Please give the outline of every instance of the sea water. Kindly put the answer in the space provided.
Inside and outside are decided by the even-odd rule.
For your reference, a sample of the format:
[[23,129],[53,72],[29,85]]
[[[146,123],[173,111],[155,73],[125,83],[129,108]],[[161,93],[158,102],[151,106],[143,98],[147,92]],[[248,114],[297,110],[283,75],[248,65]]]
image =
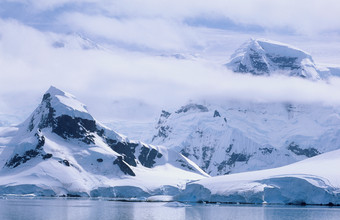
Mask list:
[[262,206],[258,205],[235,205],[213,204],[186,204],[175,202],[166,203],[164,202],[125,202],[105,200],[53,198],[54,199],[20,198],[5,198],[0,200],[0,220],[65,220],[69,219],[82,220],[96,220],[117,219],[127,220],[131,219],[146,220],[154,220],[165,219],[174,220],[191,219],[200,220],[211,219],[216,220],[220,219],[255,220],[294,220],[298,219],[311,220],[319,220],[323,219],[332,220],[340,220],[340,207],[304,206],[284,206],[266,205]]

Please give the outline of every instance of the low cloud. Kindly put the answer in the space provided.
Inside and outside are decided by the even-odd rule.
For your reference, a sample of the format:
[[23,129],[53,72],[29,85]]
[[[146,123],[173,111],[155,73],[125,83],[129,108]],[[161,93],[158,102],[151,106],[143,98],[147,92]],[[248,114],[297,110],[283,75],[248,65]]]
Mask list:
[[100,15],[87,15],[80,13],[68,13],[60,16],[59,18],[59,22],[67,27],[71,30],[85,33],[91,36],[98,37],[111,42],[129,47],[149,48],[155,50],[167,50],[174,51],[195,46],[195,37],[193,31],[190,27],[174,21],[161,19],[131,18],[112,18]]
[[[0,98],[1,114],[18,114],[23,118],[28,116],[40,102],[42,94],[52,85],[72,93],[88,106],[90,111],[100,120],[111,120],[118,117],[152,117],[162,108],[171,108],[182,105],[189,100],[212,100],[216,99],[264,102],[285,102],[322,103],[334,105],[340,105],[340,97],[335,94],[340,94],[340,78],[334,78],[327,82],[313,82],[297,78],[291,78],[279,76],[269,77],[257,77],[232,73],[219,63],[211,62],[201,58],[177,59],[173,57],[159,56],[122,50],[103,50],[95,47],[91,49],[74,46],[88,42],[78,36],[68,36],[39,31],[21,24],[15,21],[0,21],[0,64],[1,68],[0,81]],[[53,46],[57,40],[60,46]],[[143,115],[135,113],[142,110]]]

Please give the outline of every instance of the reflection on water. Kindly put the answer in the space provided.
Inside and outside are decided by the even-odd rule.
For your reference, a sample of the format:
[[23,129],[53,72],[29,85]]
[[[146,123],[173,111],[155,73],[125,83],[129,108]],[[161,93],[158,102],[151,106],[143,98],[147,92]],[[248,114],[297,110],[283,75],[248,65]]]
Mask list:
[[220,219],[257,220],[269,220],[273,219],[278,220],[294,220],[298,219],[311,220],[318,220],[322,219],[333,220],[340,220],[340,208],[336,207],[332,208],[328,207],[306,206],[307,207],[289,206],[263,206],[229,205],[215,205],[193,204],[183,207],[173,207],[165,203],[127,202],[108,201],[104,200],[76,199],[45,199],[23,198],[17,198],[13,199],[0,199],[0,220],[16,220],[23,219],[48,220],[46,219],[59,220],[73,219],[80,220],[87,219],[91,220],[98,219],[102,220],[109,219],[136,219],[140,220],[167,219],[171,220],[182,219],[211,219],[216,220]]

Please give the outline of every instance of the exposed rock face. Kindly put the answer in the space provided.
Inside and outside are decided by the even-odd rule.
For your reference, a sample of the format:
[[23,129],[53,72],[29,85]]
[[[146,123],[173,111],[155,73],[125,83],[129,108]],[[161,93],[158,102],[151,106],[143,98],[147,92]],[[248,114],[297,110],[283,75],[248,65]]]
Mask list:
[[312,80],[320,80],[320,72],[316,66],[311,56],[302,50],[277,42],[261,39],[251,39],[240,47],[231,57],[230,61],[225,65],[235,72],[242,73],[250,73],[254,75],[264,75],[281,74],[291,76],[295,76]]
[[49,153],[44,152],[43,147],[45,143],[45,137],[39,133],[36,133],[34,136],[38,139],[29,147],[31,148],[21,153],[15,153],[5,164],[5,166],[10,168],[14,168],[29,161],[30,160],[36,157],[40,157],[44,160],[51,158],[53,155]]
[[321,153],[316,149],[314,148],[309,147],[311,148],[309,148],[303,149],[298,146],[300,145],[298,145],[293,142],[289,144],[288,149],[289,150],[291,151],[297,155],[303,155],[309,158],[309,157],[313,157]]
[[183,106],[178,110],[176,112],[177,114],[184,113],[189,112],[187,111],[192,111],[207,112],[208,110],[209,109],[205,106],[200,104],[188,104],[184,106]]
[[[95,120],[86,112],[82,112],[82,114],[67,114],[71,107],[64,104],[58,99],[58,96],[64,97],[67,94],[53,87],[51,87],[44,95],[42,101],[40,105],[35,111],[32,115],[29,123],[28,130],[31,131],[36,128],[41,130],[45,128],[52,128],[52,132],[56,133],[56,134],[65,139],[71,138],[78,139],[87,144],[94,143],[93,136],[89,133],[97,131]],[[74,99],[71,101],[77,101],[71,96],[65,98]],[[74,111],[78,111],[76,108]]]

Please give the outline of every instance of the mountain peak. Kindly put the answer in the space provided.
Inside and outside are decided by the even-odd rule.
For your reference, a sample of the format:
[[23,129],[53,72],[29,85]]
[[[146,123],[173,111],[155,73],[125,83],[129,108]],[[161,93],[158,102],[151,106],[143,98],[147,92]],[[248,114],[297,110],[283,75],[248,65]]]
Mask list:
[[54,114],[56,117],[62,115],[68,115],[74,118],[74,117],[78,117],[86,119],[93,120],[93,117],[88,113],[86,105],[85,105],[79,101],[71,94],[63,91],[53,86],[51,86],[45,93],[42,100],[42,104],[47,101],[55,111]]
[[250,73],[254,75],[266,75],[268,76],[277,73],[290,76],[295,76],[312,80],[319,80],[320,76],[315,64],[310,54],[307,53],[302,50],[286,44],[274,41],[263,39],[255,39],[251,38],[235,51],[230,60],[226,65],[227,67],[235,72],[242,73]]
[[[118,180],[119,191],[126,192],[132,183],[133,194],[140,192],[145,195],[149,192],[165,192],[164,186],[171,184],[170,193],[177,193],[177,187],[190,180],[198,179],[208,175],[195,164],[181,154],[162,146],[149,145],[139,141],[132,141],[108,128],[104,127],[87,112],[85,106],[73,96],[54,87],[50,87],[44,95],[41,103],[37,108],[20,128],[17,134],[3,150],[0,156],[0,173],[5,174],[5,178],[13,183],[11,179],[6,176],[13,174],[18,181],[16,185],[21,188],[28,185],[34,188],[26,187],[23,194],[31,193],[37,189],[41,192],[39,186],[47,187],[49,195],[63,195],[73,193],[90,196],[94,195],[99,196],[112,192],[112,196],[122,197],[120,193],[115,189]],[[0,174],[0,194],[5,192],[3,188],[9,185]],[[162,170],[166,171],[164,183],[154,180],[158,178]],[[131,177],[126,183],[123,179],[127,174]],[[39,177],[38,181],[32,181],[32,176]],[[183,176],[178,181],[178,174]],[[144,181],[148,185],[143,185]],[[172,176],[168,177],[172,172]]]
[[96,123],[94,119],[87,111],[86,106],[77,100],[74,96],[59,89],[52,86],[44,93],[42,101],[40,104],[24,124],[24,127],[30,132],[35,132],[41,130],[45,128],[50,128],[53,132],[66,139],[67,137],[79,138],[86,143],[91,142],[91,138],[89,137],[88,132],[94,132],[96,128]]
[[49,89],[45,92],[45,94],[49,94],[48,93],[53,96],[56,95],[65,95],[65,92],[51,85]]

